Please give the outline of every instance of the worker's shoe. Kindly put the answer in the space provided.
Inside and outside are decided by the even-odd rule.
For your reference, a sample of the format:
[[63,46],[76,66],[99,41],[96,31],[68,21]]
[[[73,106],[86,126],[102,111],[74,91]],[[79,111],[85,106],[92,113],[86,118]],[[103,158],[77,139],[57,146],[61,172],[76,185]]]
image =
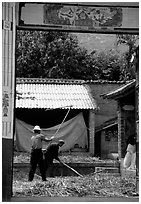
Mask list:
[[27,180],[30,182],[33,180],[29,179]]
[[42,179],[42,181],[48,181],[46,179]]

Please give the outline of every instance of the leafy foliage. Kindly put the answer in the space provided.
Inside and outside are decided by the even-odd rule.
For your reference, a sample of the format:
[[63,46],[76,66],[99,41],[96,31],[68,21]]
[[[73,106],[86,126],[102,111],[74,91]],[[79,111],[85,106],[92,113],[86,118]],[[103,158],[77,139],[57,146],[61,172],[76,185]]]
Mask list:
[[[62,32],[56,32],[34,31],[17,31],[16,56],[16,77],[23,77],[32,78],[36,77],[41,78],[56,78],[73,79],[96,80],[102,79],[103,80],[109,80],[113,81],[131,79],[135,77],[135,73],[133,69],[129,71],[127,68],[128,67],[127,54],[122,56],[114,50],[108,50],[104,52],[98,52],[96,51],[89,55],[86,49],[79,46],[78,40],[76,35],[68,33]],[[119,43],[123,42],[121,37]]]
[[139,36],[137,35],[121,34],[117,35],[117,44],[124,44],[128,46],[130,51],[132,52],[136,47],[137,46],[136,43],[139,39]]
[[135,78],[135,69],[136,69],[134,64],[130,63],[132,55],[137,47],[138,45],[139,40],[139,36],[137,35],[121,34],[119,35],[117,35],[117,45],[122,44],[126,45],[128,48],[128,50],[124,53],[124,57],[126,61],[127,66],[126,64],[127,69],[126,67],[126,71],[125,75],[127,79],[130,79]]
[[52,32],[41,32],[36,31],[32,32],[28,31],[19,31],[17,34],[17,48],[16,57],[17,77],[34,77],[65,78],[80,78],[81,72],[83,72],[84,66],[84,61],[87,55],[86,51],[78,46],[77,38],[67,33],[57,32],[58,33]]
[[96,75],[96,79],[108,80],[115,81],[124,80],[124,74],[126,67],[126,63],[124,57],[119,54],[114,50],[110,50],[106,51],[96,52],[93,56],[93,67],[94,65]]

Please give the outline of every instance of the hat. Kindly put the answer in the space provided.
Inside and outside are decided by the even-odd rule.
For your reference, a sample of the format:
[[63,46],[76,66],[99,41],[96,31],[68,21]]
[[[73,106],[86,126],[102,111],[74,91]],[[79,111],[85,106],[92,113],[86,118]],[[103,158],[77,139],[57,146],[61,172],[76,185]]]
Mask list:
[[66,143],[62,140],[59,140],[59,143],[64,143],[62,144]]
[[41,130],[40,126],[36,125],[33,129],[34,130]]

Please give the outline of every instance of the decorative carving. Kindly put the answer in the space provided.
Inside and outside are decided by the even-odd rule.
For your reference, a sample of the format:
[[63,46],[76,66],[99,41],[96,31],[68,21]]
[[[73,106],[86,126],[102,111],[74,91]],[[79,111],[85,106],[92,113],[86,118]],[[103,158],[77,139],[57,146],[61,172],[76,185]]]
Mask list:
[[4,92],[3,97],[2,103],[3,111],[3,117],[8,117],[8,113],[9,101],[9,96],[7,92]]
[[112,2],[106,5],[101,1],[99,5],[93,1],[93,4],[85,3],[86,4],[81,3],[75,4],[77,3],[66,3],[60,2],[56,3],[44,2],[37,3],[33,2],[28,2],[24,3],[24,8],[20,1],[19,6],[19,20],[18,24],[25,29],[26,27],[30,29],[38,29],[53,30],[62,31],[60,30],[67,31],[95,32],[106,33],[116,33],[139,34],[139,17],[138,19],[139,10],[138,5],[134,6],[128,5],[129,1],[126,5],[120,3],[115,6]]
[[76,6],[72,6],[54,5],[46,4],[44,7],[44,22],[45,24],[49,24],[75,26],[84,26],[92,28],[99,27],[120,27],[122,24],[122,8],[114,7],[94,7]]

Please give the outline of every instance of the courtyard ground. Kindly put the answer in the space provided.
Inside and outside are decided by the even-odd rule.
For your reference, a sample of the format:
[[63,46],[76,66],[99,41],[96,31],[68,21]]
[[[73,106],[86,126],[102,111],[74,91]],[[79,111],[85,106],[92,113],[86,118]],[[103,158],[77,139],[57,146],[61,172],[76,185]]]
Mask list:
[[[26,168],[21,169],[15,169],[13,172],[13,195],[12,200],[16,202],[20,201],[44,201],[53,202],[57,201],[64,202],[67,200],[67,202],[73,202],[73,200],[80,202],[81,201],[92,202],[92,200],[97,200],[103,202],[107,202],[105,200],[109,199],[108,202],[125,201],[129,202],[130,201],[138,201],[138,196],[136,193],[136,180],[135,176],[128,176],[128,174],[123,177],[120,176],[120,174],[110,173],[96,173],[98,174],[93,173],[86,175],[82,178],[78,176],[58,176],[52,178],[47,176],[47,182],[42,182],[40,176],[36,174],[32,182],[28,182],[28,173]],[[87,154],[83,155],[82,154],[78,155],[65,155],[60,156],[63,161],[67,163],[72,162],[93,162],[97,161],[101,162],[100,158],[91,157]],[[19,162],[29,163],[29,154],[23,154],[15,153],[14,162]],[[111,160],[110,162],[115,162]],[[107,160],[104,161],[107,162]]]

